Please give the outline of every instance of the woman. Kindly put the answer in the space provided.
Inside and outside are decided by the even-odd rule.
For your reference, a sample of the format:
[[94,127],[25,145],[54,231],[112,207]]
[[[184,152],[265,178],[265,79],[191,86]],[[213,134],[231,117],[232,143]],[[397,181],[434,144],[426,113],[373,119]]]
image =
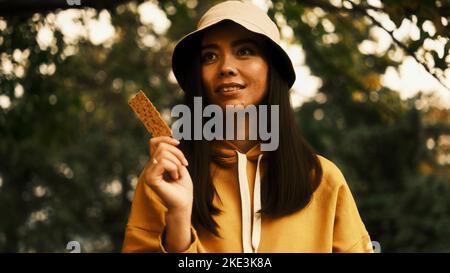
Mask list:
[[348,186],[341,172],[332,162],[316,154],[299,133],[289,99],[289,89],[295,81],[294,69],[288,55],[278,44],[280,39],[277,27],[264,12],[252,4],[228,0],[209,9],[199,22],[197,30],[184,37],[175,47],[172,63],[174,73],[185,94],[185,104],[192,108],[195,96],[201,96],[206,103],[219,105],[223,110],[228,105],[279,105],[279,147],[273,151],[261,151],[262,139],[252,140],[248,137],[250,132],[248,124],[236,128],[245,134],[245,140],[179,141],[169,137],[157,137],[150,140],[151,159],[139,179],[125,236],[123,251],[128,252],[366,252],[372,252],[369,236],[360,217],[355,203]]

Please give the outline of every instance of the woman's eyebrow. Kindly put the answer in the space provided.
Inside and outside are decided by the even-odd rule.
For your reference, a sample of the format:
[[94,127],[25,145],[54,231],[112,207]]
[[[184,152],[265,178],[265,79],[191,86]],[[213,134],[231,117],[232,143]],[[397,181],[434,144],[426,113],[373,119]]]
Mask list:
[[242,44],[249,43],[254,45],[257,46],[258,44],[254,39],[248,38],[244,38],[246,39],[242,39],[236,40],[231,43],[232,47],[234,47]]
[[201,48],[202,52],[204,49],[217,49],[218,47],[218,45],[216,44],[205,44],[207,45],[202,45]]
[[[235,47],[242,44],[249,43],[254,45],[257,46],[258,44],[254,39],[248,38],[244,38],[246,39],[241,39],[233,41],[231,44],[232,47]],[[201,46],[201,50],[208,49],[216,49],[220,47],[216,44],[207,44]]]

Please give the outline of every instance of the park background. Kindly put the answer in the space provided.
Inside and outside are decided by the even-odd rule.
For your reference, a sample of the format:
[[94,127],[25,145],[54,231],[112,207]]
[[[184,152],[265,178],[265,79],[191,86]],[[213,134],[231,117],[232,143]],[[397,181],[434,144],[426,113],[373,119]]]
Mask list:
[[[171,55],[175,42],[194,28],[200,16],[217,1],[180,0],[176,1],[82,0],[0,0],[0,252],[65,252],[68,241],[80,241],[82,252],[119,252],[138,176],[148,159],[147,133],[126,103],[130,96],[142,88],[166,118],[170,117],[171,106],[181,102],[182,94],[171,71]],[[302,133],[319,153],[333,161],[343,172],[351,188],[371,239],[380,242],[382,252],[450,252],[450,45],[449,38],[450,2],[446,0],[373,1],[357,0],[252,1],[267,11],[282,31],[283,45],[289,53],[296,68],[297,80],[290,94]]]

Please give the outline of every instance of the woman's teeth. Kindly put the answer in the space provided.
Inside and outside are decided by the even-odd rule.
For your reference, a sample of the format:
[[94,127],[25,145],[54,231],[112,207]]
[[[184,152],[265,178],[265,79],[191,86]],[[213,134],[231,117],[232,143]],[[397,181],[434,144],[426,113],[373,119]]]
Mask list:
[[235,91],[241,89],[241,87],[226,87],[221,90],[224,92],[228,92]]

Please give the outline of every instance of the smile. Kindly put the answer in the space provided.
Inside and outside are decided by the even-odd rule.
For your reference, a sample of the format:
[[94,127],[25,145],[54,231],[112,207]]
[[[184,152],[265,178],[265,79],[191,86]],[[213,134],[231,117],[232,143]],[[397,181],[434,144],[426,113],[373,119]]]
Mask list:
[[234,95],[238,93],[243,89],[245,88],[245,86],[237,83],[230,83],[226,84],[222,84],[220,85],[216,88],[216,92],[219,93],[223,95],[229,96]]
[[229,92],[236,91],[244,88],[242,87],[234,86],[236,87],[227,87],[219,89],[219,92]]

